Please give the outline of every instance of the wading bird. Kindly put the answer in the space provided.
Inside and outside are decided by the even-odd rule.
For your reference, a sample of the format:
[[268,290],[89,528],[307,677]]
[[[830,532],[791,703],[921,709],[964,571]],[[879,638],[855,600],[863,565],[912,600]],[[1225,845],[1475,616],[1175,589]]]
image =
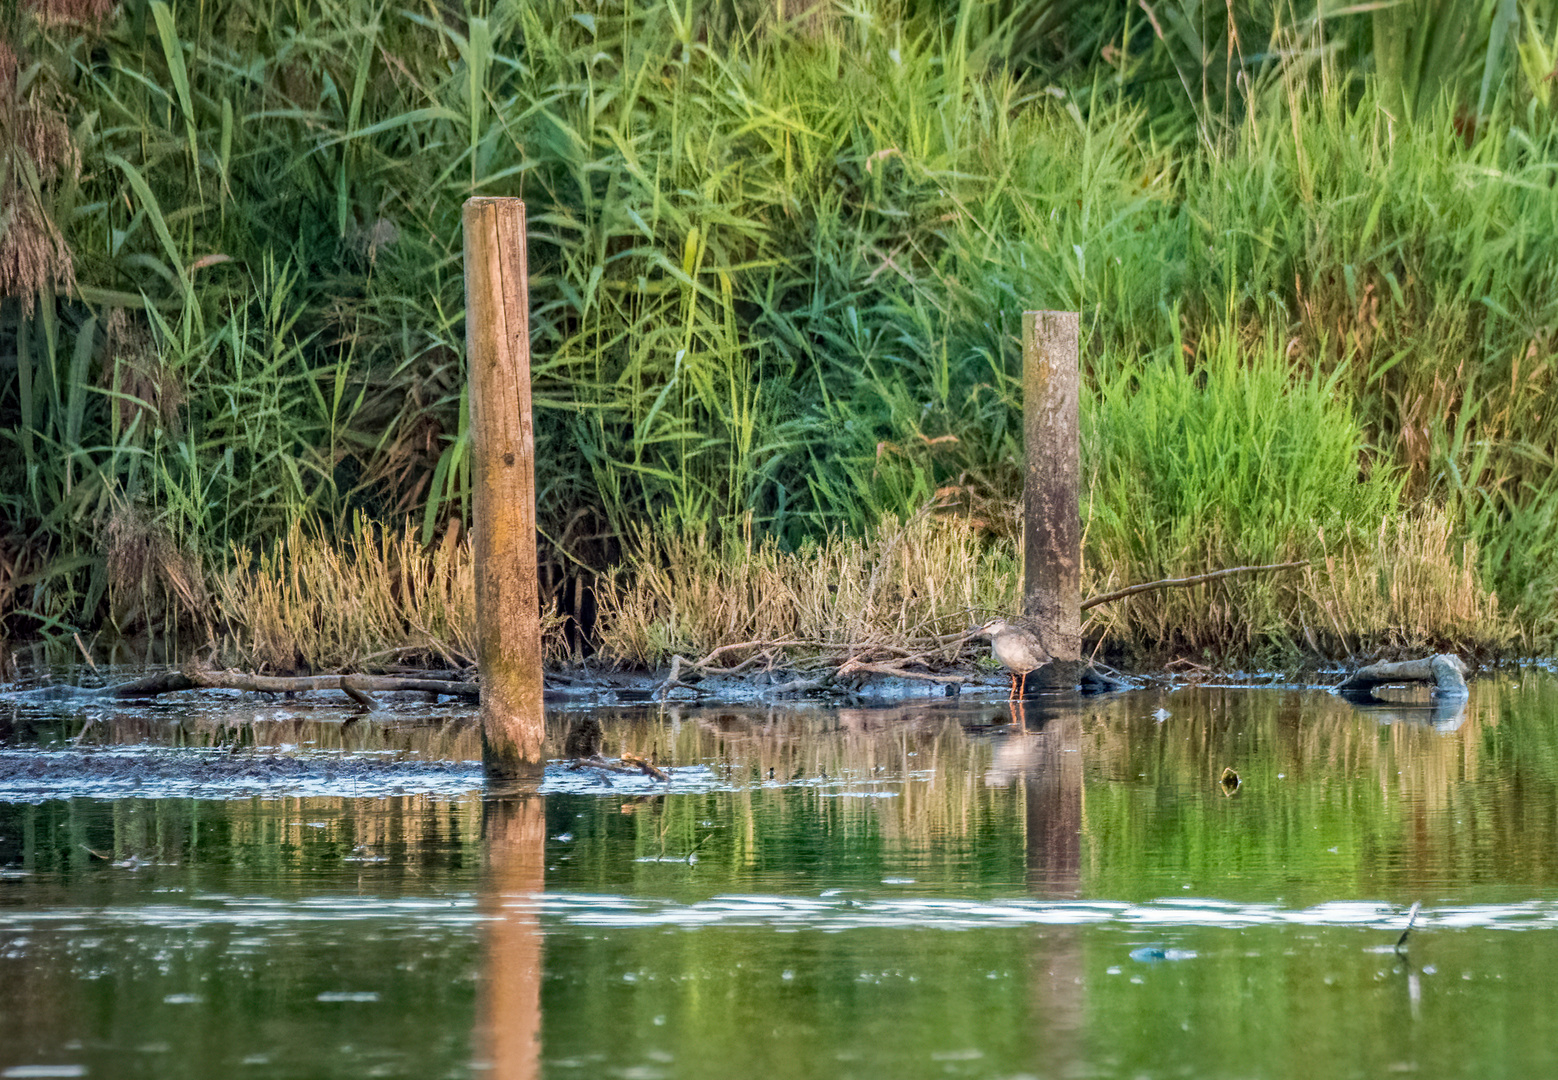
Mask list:
[[1026,679],[1030,672],[1050,662],[1053,658],[1044,646],[1037,626],[1032,620],[1020,617],[996,617],[974,630],[975,636],[988,636],[991,640],[993,657],[1010,671],[1012,683],[1009,699],[1019,697],[1019,676],[1021,680],[1021,694],[1025,697]]

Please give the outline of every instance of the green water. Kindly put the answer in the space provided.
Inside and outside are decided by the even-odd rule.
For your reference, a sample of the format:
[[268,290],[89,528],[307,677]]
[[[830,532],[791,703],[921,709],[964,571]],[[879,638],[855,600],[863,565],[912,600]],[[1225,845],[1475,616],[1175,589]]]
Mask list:
[[[299,779],[243,795],[148,778],[146,797],[94,798],[94,781],[43,793],[25,787],[28,754],[138,754],[234,764],[279,754],[308,763],[409,763],[476,756],[469,714],[407,715],[401,723],[342,726],[336,714],[229,702],[88,715],[17,707],[1,714],[0,803],[0,1076],[230,1077],[1325,1077],[1552,1075],[1558,1067],[1558,681],[1540,673],[1481,681],[1464,709],[1359,709],[1315,691],[1200,689],[1030,703],[1025,709],[951,702],[876,710],[603,709],[607,752],[634,749],[674,764],[670,795],[634,780],[552,770],[542,796],[484,802],[473,769],[433,779],[390,771],[331,795]],[[1414,900],[1423,906],[1404,958],[1392,950]],[[1243,782],[1232,796],[1216,781],[1231,766]],[[579,712],[549,717],[555,739]]]

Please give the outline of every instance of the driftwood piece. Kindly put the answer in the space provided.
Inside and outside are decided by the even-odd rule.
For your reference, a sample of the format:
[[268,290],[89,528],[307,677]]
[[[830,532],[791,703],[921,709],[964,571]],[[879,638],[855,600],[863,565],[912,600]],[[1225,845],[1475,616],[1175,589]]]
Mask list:
[[592,769],[607,773],[630,774],[643,774],[666,783],[670,783],[670,777],[648,760],[630,752],[625,752],[618,763],[596,755],[585,758],[575,758],[566,766],[571,770]]
[[0,690],[0,697],[16,701],[103,700],[108,699],[132,700],[153,698],[162,694],[199,688],[180,671],[161,671],[132,680],[101,687],[85,687],[69,684],[48,685],[20,691]]
[[[690,689],[698,692],[696,685],[683,679],[683,672],[700,677],[710,674],[734,675],[767,654],[771,663],[771,650],[783,647],[799,646],[826,647],[825,643],[804,639],[783,639],[775,640],[756,639],[748,641],[729,643],[717,647],[699,660],[691,661],[677,654],[673,656],[668,675],[655,689],[654,698],[661,701],[672,688]],[[712,663],[724,653],[744,649],[758,649],[757,653],[732,668],[714,668]]]
[[570,771],[595,770],[608,775],[604,777],[609,787],[611,783],[610,774],[616,773],[621,774],[636,773],[636,771],[599,758],[581,758],[570,761],[567,766]]
[[684,661],[680,654],[673,655],[671,666],[666,679],[657,686],[653,695],[656,700],[663,700],[670,690],[674,688],[692,689],[696,692],[694,685],[683,681],[680,677]]
[[203,688],[277,693],[340,690],[357,700],[357,694],[366,695],[375,692],[424,691],[475,700],[479,697],[479,684],[471,682],[390,676],[378,676],[352,673],[308,676],[267,676],[228,669],[220,670],[191,667],[185,673],[193,685]]
[[669,783],[670,777],[649,760],[630,752],[624,751],[621,756],[621,761],[626,765],[632,766],[641,772],[663,782]]
[[156,697],[162,694],[190,690],[197,686],[183,671],[167,670],[146,675],[130,681],[107,686],[95,692],[101,696],[122,699],[135,699]]
[[1079,688],[1086,693],[1107,693],[1127,691],[1136,687],[1124,678],[1119,677],[1118,673],[1096,662],[1090,662],[1082,672],[1079,678]]
[[1467,668],[1457,655],[1451,654],[1438,654],[1431,657],[1415,660],[1372,664],[1359,669],[1335,688],[1340,695],[1370,697],[1374,688],[1384,685],[1408,682],[1429,682],[1434,684],[1434,695],[1441,697],[1463,697],[1469,694],[1464,678]]
[[378,703],[357,683],[358,676],[343,676],[340,683],[342,691],[358,705],[365,712],[371,713],[379,709]]
[[22,693],[41,699],[67,698],[135,700],[195,689],[226,689],[272,693],[340,690],[367,711],[375,711],[379,706],[370,695],[374,692],[421,691],[473,700],[479,697],[479,683],[443,679],[369,675],[352,673],[294,677],[266,676],[241,671],[208,669],[190,665],[184,670],[169,670],[152,673],[135,679],[98,688],[59,685]]
[[910,661],[876,663],[863,661],[858,659],[850,659],[840,666],[834,674],[835,680],[859,672],[863,672],[902,678],[945,683],[963,683],[969,681],[968,676],[908,671],[900,665]]
[[759,698],[765,700],[788,694],[803,693],[822,688],[828,685],[830,678],[823,676],[812,677],[798,676],[788,681],[766,687],[759,692]]
[[1407,917],[1407,923],[1394,947],[1394,951],[1399,955],[1405,956],[1408,938],[1415,924],[1421,908],[1421,900],[1413,902]]

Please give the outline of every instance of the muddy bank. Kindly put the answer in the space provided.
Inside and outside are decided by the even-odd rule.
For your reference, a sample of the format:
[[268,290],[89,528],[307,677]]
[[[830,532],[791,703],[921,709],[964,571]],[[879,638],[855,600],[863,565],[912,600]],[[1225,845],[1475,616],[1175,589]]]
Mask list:
[[627,704],[665,702],[724,704],[753,704],[809,700],[832,704],[890,703],[969,696],[976,699],[1006,696],[1010,687],[1005,673],[985,673],[968,666],[914,678],[863,672],[847,680],[831,680],[790,670],[697,676],[690,673],[606,671],[580,667],[546,673],[545,698],[551,704]]
[[[859,671],[842,680],[786,669],[731,674],[602,670],[583,665],[547,671],[543,698],[549,706],[580,707],[666,703],[748,705],[813,703],[828,706],[869,706],[939,700],[997,701],[1007,699],[1011,685],[1005,671],[962,665],[913,677]],[[72,711],[97,706],[121,710],[152,705],[270,703],[281,709],[339,710],[343,720],[364,716],[363,702],[334,687],[314,687],[298,692],[201,688],[179,678],[178,669],[118,668],[95,674],[84,669],[32,673],[0,689],[0,704]],[[1339,667],[1295,675],[1286,672],[1198,671],[1124,675],[1118,689],[1155,685],[1168,688],[1191,683],[1276,688],[1330,688],[1347,676],[1347,670]],[[370,716],[431,719],[475,713],[474,698],[419,690],[374,691]],[[295,681],[317,683],[325,677],[302,677]],[[1032,695],[1054,696],[1034,689]]]
[[[970,667],[914,678],[864,672],[848,680],[830,680],[791,671],[697,676],[685,673],[605,671],[582,667],[546,673],[544,697],[548,704],[638,704],[659,702],[744,704],[812,700],[835,704],[884,703],[969,696],[975,698],[1006,697],[1010,684],[1004,673],[983,673]],[[171,671],[121,670],[96,679],[86,672],[41,673],[0,688],[0,702],[28,705],[69,707],[112,702],[118,709],[136,701],[255,700],[278,702],[310,702],[325,706],[356,707],[352,698],[335,687],[312,686],[296,692],[199,687]],[[436,706],[439,711],[475,708],[467,697],[420,690],[375,691],[373,699],[387,711],[403,711],[408,705]],[[303,677],[294,681],[318,683],[319,677]]]

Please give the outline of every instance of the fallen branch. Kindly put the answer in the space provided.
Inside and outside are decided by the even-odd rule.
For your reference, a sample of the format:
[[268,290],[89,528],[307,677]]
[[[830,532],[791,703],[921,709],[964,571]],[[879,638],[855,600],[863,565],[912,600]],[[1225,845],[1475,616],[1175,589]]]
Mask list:
[[[671,688],[683,688],[693,690],[696,694],[697,690],[694,685],[681,681],[680,676],[682,667],[685,662],[679,654],[674,654],[671,665],[667,678],[655,688],[653,699],[662,701]],[[689,663],[689,667],[695,666]]]
[[365,695],[372,692],[423,691],[474,700],[479,698],[479,683],[462,681],[355,674],[337,674],[289,677],[260,675],[228,669],[216,670],[190,666],[184,673],[195,687],[276,693],[340,690],[358,701],[357,693]]
[[574,772],[584,769],[592,769],[607,773],[636,774],[638,770],[628,768],[598,757],[578,758],[570,762],[567,767]]
[[827,648],[827,644],[805,639],[766,640],[757,639],[749,641],[728,644],[717,647],[700,660],[688,664],[692,668],[706,670],[715,659],[726,652],[749,648],[771,649],[779,647],[804,646]]
[[1375,687],[1406,682],[1432,682],[1436,696],[1463,697],[1468,696],[1468,689],[1463,677],[1466,670],[1464,663],[1455,654],[1438,654],[1431,657],[1416,660],[1368,665],[1359,669],[1335,688],[1337,693],[1347,696],[1370,696]]
[[[696,662],[674,653],[666,678],[656,685],[652,697],[661,701],[671,689],[682,688],[699,692],[696,684],[685,681],[684,676],[692,673],[727,676],[736,674],[760,659],[774,660],[771,650],[789,647],[806,647],[820,650],[822,654],[800,664],[802,668],[844,666],[835,670],[832,677],[858,671],[945,682],[965,682],[964,677],[935,675],[906,671],[895,665],[923,660],[937,652],[940,646],[968,638],[967,630],[912,640],[908,646],[876,641],[833,643],[811,639],[756,639],[719,645]],[[797,678],[788,683],[766,690],[764,696],[813,689],[826,684],[826,679]],[[732,667],[715,667],[714,662],[725,654],[741,650],[760,650],[754,655]],[[895,662],[876,668],[862,658],[879,654],[895,656]]]
[[197,687],[183,671],[167,670],[146,675],[140,678],[102,688],[94,693],[102,696],[123,699],[153,698],[166,693],[186,691]]
[[1396,953],[1405,957],[1407,940],[1414,926],[1421,908],[1421,899],[1413,903],[1408,914],[1407,923],[1393,948]]
[[862,672],[906,678],[949,683],[961,683],[969,681],[968,676],[907,671],[897,663],[873,663],[851,658],[838,668],[833,677],[837,679],[858,672]]
[[[697,689],[695,685],[681,680],[683,671],[707,674],[734,675],[773,649],[791,646],[827,647],[824,643],[803,639],[789,639],[775,640],[756,639],[748,641],[727,644],[715,648],[701,659],[696,661],[689,661],[678,654],[673,654],[671,665],[667,676],[655,689],[653,697],[660,701],[673,688]],[[711,668],[713,661],[723,654],[741,649],[760,649],[760,653],[730,668]]]
[[370,713],[379,710],[378,703],[359,685],[357,676],[342,676],[340,685],[343,692],[355,702],[363,712]]
[[569,770],[592,769],[607,773],[628,774],[643,774],[666,783],[670,783],[670,777],[646,759],[629,752],[624,752],[621,758],[621,763],[611,761],[596,755],[585,758],[576,758],[568,764]]
[[1239,574],[1299,568],[1310,565],[1310,560],[1300,560],[1286,563],[1235,567],[1183,578],[1163,579],[1129,586],[1115,591],[1090,598],[1080,604],[1079,610],[1084,610],[1144,592],[1176,587],[1187,587]]
[[641,772],[663,782],[669,783],[670,777],[650,761],[630,752],[624,751],[621,756],[621,760],[624,764],[634,766]]
[[128,681],[101,687],[85,687],[68,684],[52,684],[25,690],[0,690],[0,696],[7,700],[24,701],[133,699],[151,698],[167,693],[196,689],[197,685],[180,671],[162,671]]
[[770,699],[781,695],[795,693],[802,693],[821,688],[829,683],[826,677],[798,677],[787,682],[765,688],[759,692],[759,697],[763,699]]

